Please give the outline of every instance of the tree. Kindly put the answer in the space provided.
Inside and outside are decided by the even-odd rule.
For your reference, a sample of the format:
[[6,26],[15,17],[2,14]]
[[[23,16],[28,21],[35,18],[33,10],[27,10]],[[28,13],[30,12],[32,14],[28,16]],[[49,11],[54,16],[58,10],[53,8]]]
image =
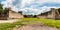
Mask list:
[[60,13],[60,8],[58,8],[58,12]]
[[0,14],[4,13],[3,12],[3,7],[2,6],[4,5],[0,4]]
[[34,18],[38,17],[36,16],[38,15],[34,15]]
[[18,11],[18,14],[19,12],[22,16],[22,11]]

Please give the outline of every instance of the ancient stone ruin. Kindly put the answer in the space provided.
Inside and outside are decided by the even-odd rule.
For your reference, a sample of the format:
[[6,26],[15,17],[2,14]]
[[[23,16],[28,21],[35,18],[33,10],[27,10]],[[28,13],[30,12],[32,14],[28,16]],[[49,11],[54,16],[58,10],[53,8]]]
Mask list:
[[4,12],[1,16],[0,14],[0,20],[12,19],[21,18],[23,18],[23,16],[22,12],[19,11],[19,12],[12,11],[11,8],[5,8]]
[[37,16],[38,18],[42,18],[53,19],[60,19],[60,13],[57,9],[53,8],[51,8],[50,11],[42,13]]

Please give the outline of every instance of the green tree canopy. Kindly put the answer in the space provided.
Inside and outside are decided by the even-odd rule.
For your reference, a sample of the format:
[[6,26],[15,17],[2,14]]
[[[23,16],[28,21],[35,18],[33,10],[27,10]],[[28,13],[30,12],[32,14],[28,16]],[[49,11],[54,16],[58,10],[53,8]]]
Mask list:
[[4,13],[3,12],[3,7],[2,6],[4,5],[0,4],[0,14]]
[[58,8],[59,14],[60,12],[60,8]]

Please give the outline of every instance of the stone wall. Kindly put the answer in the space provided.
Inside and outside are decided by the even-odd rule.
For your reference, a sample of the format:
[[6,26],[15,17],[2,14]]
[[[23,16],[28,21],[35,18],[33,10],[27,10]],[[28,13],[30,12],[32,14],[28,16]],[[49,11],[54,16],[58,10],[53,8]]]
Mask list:
[[23,15],[22,14],[11,10],[11,8],[5,8],[4,12],[1,16],[0,14],[0,20],[4,20],[11,19],[19,18],[23,18]]
[[19,13],[15,12],[9,11],[9,18],[23,18],[23,15]]
[[[56,14],[56,9],[55,8],[51,8],[51,11],[48,11],[46,14],[46,12],[42,14],[44,15],[39,14],[41,15],[38,17],[43,18],[55,19],[56,17],[55,18]],[[57,17],[58,17],[58,16],[57,15]]]

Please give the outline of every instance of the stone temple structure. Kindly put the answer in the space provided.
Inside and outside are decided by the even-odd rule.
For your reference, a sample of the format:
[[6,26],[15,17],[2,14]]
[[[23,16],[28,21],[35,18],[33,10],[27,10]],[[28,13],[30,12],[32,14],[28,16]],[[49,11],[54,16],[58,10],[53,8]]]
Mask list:
[[39,18],[43,18],[54,19],[60,19],[60,12],[56,9],[55,8],[51,8],[50,11],[42,13],[36,16]]
[[5,8],[4,12],[1,16],[0,14],[0,20],[3,19],[1,20],[12,19],[23,18],[23,16],[22,12],[16,12],[11,10],[11,8]]

